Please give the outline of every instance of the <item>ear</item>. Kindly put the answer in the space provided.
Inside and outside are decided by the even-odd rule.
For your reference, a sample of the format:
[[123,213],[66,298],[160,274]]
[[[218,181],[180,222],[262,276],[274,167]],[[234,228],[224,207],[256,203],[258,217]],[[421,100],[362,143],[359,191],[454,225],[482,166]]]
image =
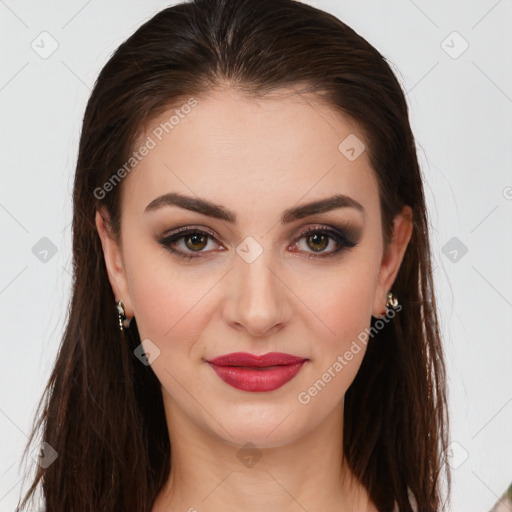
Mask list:
[[412,209],[407,205],[394,217],[394,226],[391,242],[385,246],[384,253],[377,278],[377,283],[372,310],[372,316],[377,317],[385,313],[386,309],[387,295],[392,287],[401,264],[408,244],[412,235],[413,226],[412,219]]
[[126,277],[121,248],[112,234],[110,230],[110,218],[106,208],[101,207],[101,211],[96,209],[96,214],[95,221],[98,233],[100,237],[106,266],[108,276],[116,301],[122,300],[125,310],[127,318],[133,317],[133,310]]

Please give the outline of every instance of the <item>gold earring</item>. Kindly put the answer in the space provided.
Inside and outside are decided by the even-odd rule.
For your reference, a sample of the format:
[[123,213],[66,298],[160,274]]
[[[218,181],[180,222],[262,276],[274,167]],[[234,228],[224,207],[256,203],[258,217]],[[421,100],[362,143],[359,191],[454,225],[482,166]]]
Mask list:
[[124,305],[121,299],[116,303],[116,307],[118,312],[118,317],[119,325],[121,332],[124,332],[124,328],[123,321],[127,319],[125,312]]
[[387,295],[386,308],[385,312],[381,314],[381,315],[376,318],[380,319],[384,319],[385,318],[387,314],[389,309],[393,309],[397,307],[399,304],[397,297],[390,290]]
[[387,299],[386,306],[392,308],[396,308],[399,304],[397,297],[390,291],[387,296]]

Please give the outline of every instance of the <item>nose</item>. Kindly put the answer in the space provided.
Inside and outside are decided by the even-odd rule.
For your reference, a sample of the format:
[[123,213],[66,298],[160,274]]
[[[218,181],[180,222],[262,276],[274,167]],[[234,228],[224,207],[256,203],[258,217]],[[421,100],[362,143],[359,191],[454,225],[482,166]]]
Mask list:
[[284,327],[289,321],[291,314],[290,289],[285,285],[284,273],[277,263],[270,256],[271,251],[266,249],[253,261],[249,263],[242,258],[236,256],[233,269],[228,277],[230,285],[230,300],[226,305],[224,313],[226,320],[230,326],[240,331],[245,331],[253,337],[262,337],[274,334]]

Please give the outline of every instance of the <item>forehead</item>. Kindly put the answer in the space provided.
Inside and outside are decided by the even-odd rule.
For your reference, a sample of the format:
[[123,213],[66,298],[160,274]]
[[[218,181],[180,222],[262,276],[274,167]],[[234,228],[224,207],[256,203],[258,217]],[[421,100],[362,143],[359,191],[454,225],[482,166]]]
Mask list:
[[243,215],[254,215],[255,209],[270,211],[274,204],[279,206],[279,211],[304,199],[309,201],[340,193],[348,195],[372,208],[372,202],[378,201],[377,183],[369,163],[363,136],[352,120],[319,101],[315,96],[296,93],[294,89],[282,89],[278,93],[258,99],[229,89],[213,91],[195,98],[193,102],[177,104],[153,120],[135,145],[134,152],[145,146],[150,147],[123,182],[123,201],[125,207],[141,214],[148,203],[161,194],[172,191],[202,197],[223,204]]

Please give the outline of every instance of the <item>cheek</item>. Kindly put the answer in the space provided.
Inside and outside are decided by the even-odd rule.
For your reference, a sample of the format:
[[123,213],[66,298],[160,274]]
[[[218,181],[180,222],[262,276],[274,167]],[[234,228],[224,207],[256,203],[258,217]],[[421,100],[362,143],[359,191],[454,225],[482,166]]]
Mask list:
[[[170,256],[161,247],[144,246],[132,247],[126,262],[130,296],[134,310],[141,340],[149,339],[158,346],[161,353],[173,354],[190,352],[195,341],[200,338],[200,334],[204,329],[208,316],[209,292],[215,284],[215,276],[210,271],[209,275],[199,271],[185,270],[172,263]],[[171,362],[177,358],[171,357],[166,360]]]
[[326,342],[326,348],[335,347],[342,348],[346,343],[350,344],[350,339],[370,324],[371,312],[375,285],[372,278],[373,272],[370,266],[361,262],[356,264],[340,268],[338,272],[330,272],[324,276],[318,275],[315,281],[315,287],[310,286],[307,290],[303,288],[302,296],[306,297],[305,303],[316,315],[320,328],[318,332]]
[[[330,275],[328,279],[317,280],[317,284],[323,284],[323,291],[318,287],[314,293],[309,293],[307,305],[315,314],[315,319],[308,328],[315,342],[311,346],[313,363],[310,384],[318,390],[328,387],[329,391],[322,393],[323,397],[318,402],[330,403],[341,398],[355,377],[366,352],[368,337],[367,333],[370,326],[374,284],[372,280],[373,274],[367,266],[362,264],[352,266],[348,272],[341,268],[339,272]],[[315,396],[315,389],[311,389],[311,393]]]
[[154,340],[162,350],[177,350],[198,338],[203,328],[204,316],[204,307],[207,302],[206,293],[209,287],[194,287],[190,280],[176,279],[168,282],[164,279],[160,279],[158,274],[150,272],[139,281],[135,281],[131,293],[140,336]]

